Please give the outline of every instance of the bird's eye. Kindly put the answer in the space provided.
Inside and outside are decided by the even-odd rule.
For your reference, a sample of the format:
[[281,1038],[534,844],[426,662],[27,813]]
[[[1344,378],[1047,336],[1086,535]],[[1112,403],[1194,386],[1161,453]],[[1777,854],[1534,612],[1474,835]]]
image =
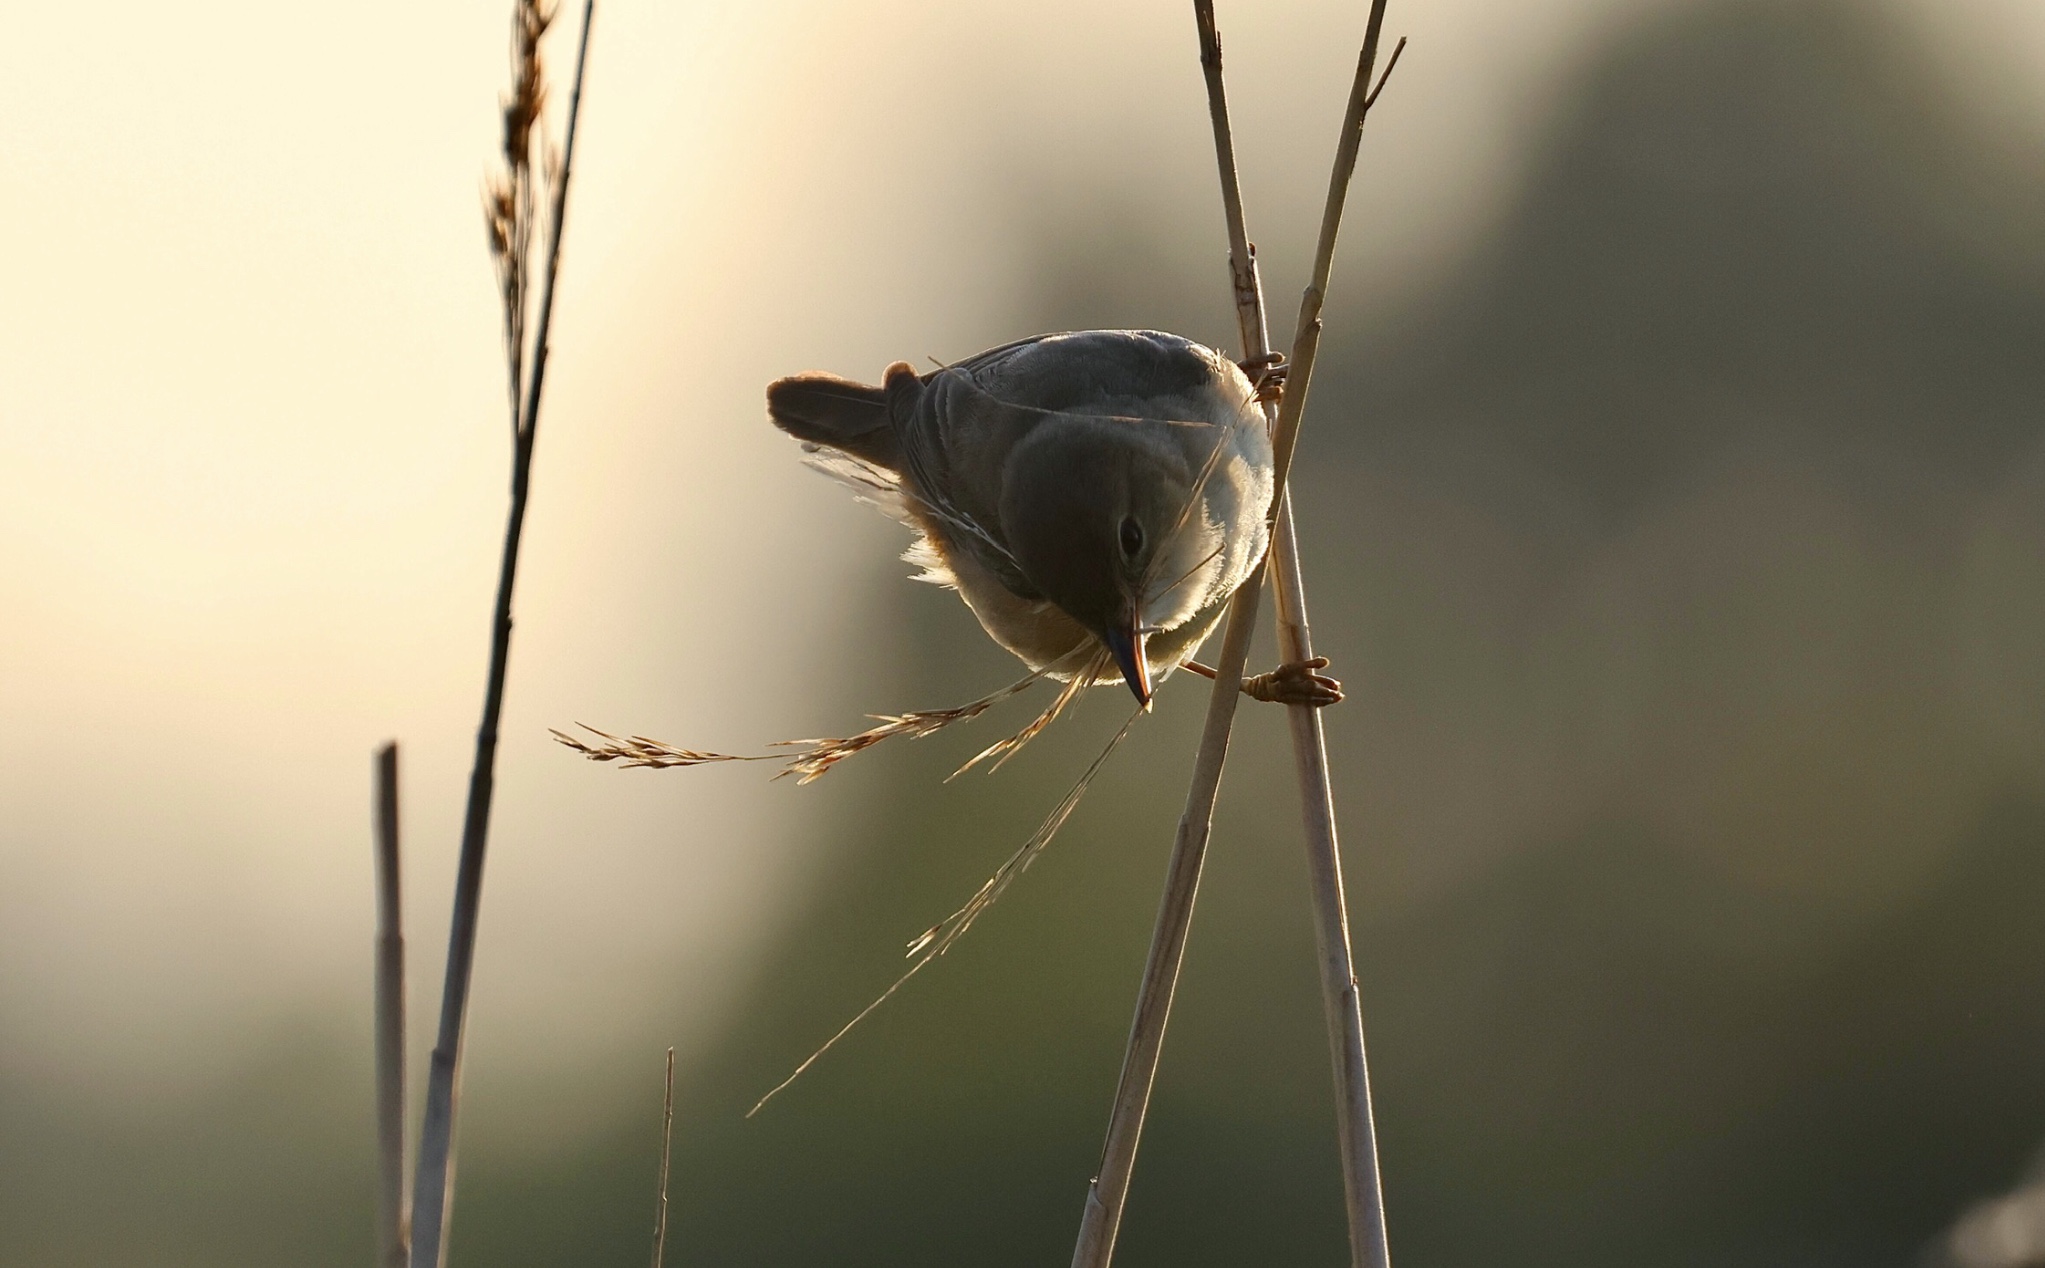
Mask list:
[[1132,515],[1123,519],[1119,531],[1120,546],[1125,556],[1133,558],[1142,550],[1144,542],[1144,534],[1141,526]]

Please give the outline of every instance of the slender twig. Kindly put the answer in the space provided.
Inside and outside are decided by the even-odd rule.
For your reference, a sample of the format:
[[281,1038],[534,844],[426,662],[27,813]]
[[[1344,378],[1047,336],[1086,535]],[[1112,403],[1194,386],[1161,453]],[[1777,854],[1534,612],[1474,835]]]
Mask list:
[[[1098,1173],[1090,1186],[1073,1258],[1074,1268],[1104,1268],[1111,1260],[1190,925],[1242,675],[1260,603],[1264,569],[1260,567],[1233,597],[1185,810],[1179,823]],[[1282,407],[1273,421],[1275,465],[1273,516],[1283,523],[1285,488],[1318,340],[1320,297],[1325,291],[1347,185],[1352,175],[1386,0],[1373,0],[1365,41],[1345,114],[1308,297],[1294,345]],[[1222,90],[1220,46],[1210,0],[1194,0],[1223,189],[1235,188],[1234,148]],[[1238,215],[1231,227],[1231,271],[1239,314],[1261,309],[1252,252]],[[1261,320],[1245,331],[1246,359],[1267,353]]]
[[1373,107],[1386,85],[1408,42],[1407,37],[1402,36],[1397,42],[1387,61],[1385,69],[1378,79],[1376,86],[1372,88],[1365,100],[1364,107],[1366,113]]
[[662,1268],[669,1216],[669,1188],[674,1098],[675,1048],[669,1047],[666,1054],[665,1086],[663,1108],[663,1141],[659,1173],[657,1213],[651,1262],[652,1268]]
[[375,767],[375,879],[377,898],[377,925],[374,968],[377,1123],[379,1155],[377,1243],[381,1268],[405,1268],[409,1258],[409,1214],[405,1184],[405,1118],[406,1114],[405,1035],[406,1001],[402,918],[398,797],[398,747],[393,741],[377,752]]
[[[516,420],[510,505],[495,604],[489,672],[465,814],[438,1036],[430,1065],[414,1195],[412,1268],[437,1268],[445,1259],[454,1165],[454,1138],[460,1067],[479,918],[481,888],[494,783],[494,767],[512,626],[511,607],[529,486],[530,469],[549,348],[549,334],[594,0],[586,0],[568,109],[562,158],[552,175],[552,199],[547,260],[521,410]],[[513,109],[527,108],[536,116],[541,88],[533,82],[527,101],[507,107],[507,124]],[[537,0],[518,0],[518,21],[540,8]],[[522,74],[514,89],[523,94],[529,89]],[[528,157],[506,153],[515,164]]]
[[1254,629],[1263,580],[1261,563],[1232,598],[1185,811],[1180,819],[1098,1171],[1089,1188],[1073,1262],[1074,1268],[1106,1268],[1120,1221],[1190,923],[1250,639]]

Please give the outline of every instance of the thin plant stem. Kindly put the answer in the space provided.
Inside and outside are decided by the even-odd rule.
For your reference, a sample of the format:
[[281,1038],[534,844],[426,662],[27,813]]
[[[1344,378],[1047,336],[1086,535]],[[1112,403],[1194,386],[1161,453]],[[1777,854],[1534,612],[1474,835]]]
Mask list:
[[549,221],[550,234],[546,268],[539,299],[537,329],[532,348],[532,362],[520,424],[526,442],[528,465],[533,434],[536,429],[546,371],[550,354],[550,333],[556,283],[561,254],[562,239],[588,45],[595,0],[586,0],[567,115],[564,143],[559,169],[553,177],[553,204]]
[[[1300,791],[1317,949],[1336,1096],[1337,1132],[1354,1268],[1388,1268],[1389,1256],[1371,1096],[1357,983],[1352,952],[1321,710],[1305,705],[1290,705],[1288,718]],[[1291,507],[1283,508],[1273,542],[1275,612],[1282,658],[1291,662],[1313,656],[1300,576]]]
[[455,1158],[454,1144],[462,1052],[479,919],[481,890],[494,783],[494,769],[512,626],[511,607],[529,488],[530,470],[549,348],[550,321],[560,254],[594,0],[585,2],[560,166],[554,174],[547,260],[523,406],[515,433],[511,496],[494,611],[489,672],[465,814],[439,1028],[430,1063],[413,1207],[412,1268],[437,1268],[445,1262]]
[[1090,1183],[1072,1263],[1075,1268],[1105,1268],[1111,1259],[1188,934],[1249,645],[1255,625],[1263,582],[1262,563],[1232,597],[1186,806],[1178,826],[1098,1171]]
[[[1260,606],[1264,568],[1261,564],[1232,600],[1185,810],[1180,819],[1098,1172],[1089,1187],[1072,1268],[1105,1268],[1111,1261],[1190,926],[1248,648]],[[1338,228],[1369,92],[1386,0],[1373,0],[1365,41],[1345,114],[1308,297],[1294,345],[1283,403],[1272,422],[1275,463],[1273,529],[1290,521],[1284,515],[1286,483],[1318,342],[1320,297],[1325,292]],[[1246,359],[1267,352],[1253,254],[1241,221],[1232,136],[1222,87],[1220,46],[1210,0],[1195,0],[1195,13],[1224,192],[1238,205],[1231,222],[1231,273],[1239,316],[1255,309],[1260,319],[1244,325]]]
[[663,1139],[659,1175],[657,1212],[652,1251],[651,1268],[662,1268],[667,1234],[669,1210],[669,1189],[674,1098],[675,1048],[669,1047],[666,1054],[666,1066],[663,1108]]
[[[1345,113],[1318,238],[1309,284],[1303,292],[1289,363],[1288,376],[1273,434],[1275,482],[1280,496],[1285,491],[1323,329],[1321,316],[1347,193],[1355,169],[1363,124],[1373,93],[1370,88],[1387,0],[1373,0],[1356,72]],[[1274,519],[1283,505],[1274,499]]]
[[[1317,950],[1336,1097],[1338,1142],[1353,1266],[1357,1268],[1388,1268],[1389,1258],[1367,1064],[1321,711],[1309,704],[1288,706],[1307,855]],[[1226,111],[1219,42],[1213,23],[1211,0],[1196,2],[1213,117],[1238,319],[1247,359],[1268,353],[1268,329],[1256,259],[1250,244]],[[1318,344],[1320,301],[1328,283],[1336,237],[1365,114],[1378,93],[1368,86],[1385,8],[1381,0],[1371,13],[1333,175],[1300,332],[1306,343],[1296,382],[1289,381],[1291,436],[1296,436]],[[1269,557],[1281,660],[1298,663],[1313,658],[1290,495],[1278,502]],[[1401,39],[1385,69],[1388,77],[1405,45]]]
[[374,976],[377,1125],[379,1157],[377,1246],[380,1268],[404,1268],[410,1258],[405,1163],[406,1079],[405,1048],[406,994],[402,926],[397,745],[393,742],[378,751],[375,764],[375,876],[377,907]]

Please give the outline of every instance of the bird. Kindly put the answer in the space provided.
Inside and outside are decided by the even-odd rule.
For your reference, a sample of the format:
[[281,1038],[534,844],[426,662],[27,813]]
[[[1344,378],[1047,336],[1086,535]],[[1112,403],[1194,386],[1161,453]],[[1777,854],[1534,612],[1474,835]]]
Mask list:
[[[955,589],[990,637],[1034,670],[1068,681],[1090,673],[1096,683],[1124,682],[1146,710],[1158,685],[1182,666],[1213,678],[1213,671],[1190,659],[1266,554],[1274,478],[1273,452],[1261,403],[1272,390],[1270,359],[1251,365],[1263,382],[1220,352],[1180,336],[1149,329],[1050,333],[1012,342],[921,374],[905,361],[888,366],[879,387],[819,371],[777,379],[767,389],[772,424],[801,442],[816,463],[917,532],[903,559],[923,569],[919,578]],[[1325,706],[1341,699],[1340,683],[1316,672],[1328,663],[1320,657],[1250,679],[1244,689],[1260,699]]]

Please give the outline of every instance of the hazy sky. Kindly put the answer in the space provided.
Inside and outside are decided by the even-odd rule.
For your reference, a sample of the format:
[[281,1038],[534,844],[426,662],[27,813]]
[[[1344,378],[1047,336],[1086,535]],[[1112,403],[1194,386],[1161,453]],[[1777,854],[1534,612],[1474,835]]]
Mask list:
[[[354,1015],[367,982],[369,752],[385,737],[404,741],[413,945],[436,960],[479,690],[508,459],[497,314],[478,207],[506,65],[506,4],[356,5],[345,15],[289,5],[21,7],[0,50],[0,295],[0,919],[0,1063],[56,1086],[118,1070],[129,1088],[226,1072],[217,1045],[282,1021]],[[833,731],[849,721],[830,683],[857,682],[859,637],[844,616],[899,534],[809,475],[761,419],[764,381],[804,367],[874,375],[892,358],[961,355],[1012,337],[1024,263],[1016,238],[1042,189],[1141,187],[1152,204],[1195,209],[1183,265],[1220,274],[1222,246],[1190,19],[1184,4],[611,4],[599,13],[519,613],[485,927],[478,1028],[521,1027],[520,1059],[543,1064],[637,1037],[628,1000],[650,982],[700,982],[706,1024],[820,848],[804,807],[853,790],[793,790],[745,770],[633,777],[572,762],[544,732],[577,719],[718,747]],[[1341,278],[1395,304],[1487,223],[1552,90],[1600,35],[1662,0],[1446,1],[1395,8],[1387,32],[1415,38],[1370,132]],[[1275,296],[1296,294],[1364,6],[1221,4],[1244,174]],[[2045,8],[2030,0],[1921,1],[1927,57],[1953,68],[1964,98],[2004,130],[2040,128]],[[414,989],[422,1017],[438,997],[423,974]]]

